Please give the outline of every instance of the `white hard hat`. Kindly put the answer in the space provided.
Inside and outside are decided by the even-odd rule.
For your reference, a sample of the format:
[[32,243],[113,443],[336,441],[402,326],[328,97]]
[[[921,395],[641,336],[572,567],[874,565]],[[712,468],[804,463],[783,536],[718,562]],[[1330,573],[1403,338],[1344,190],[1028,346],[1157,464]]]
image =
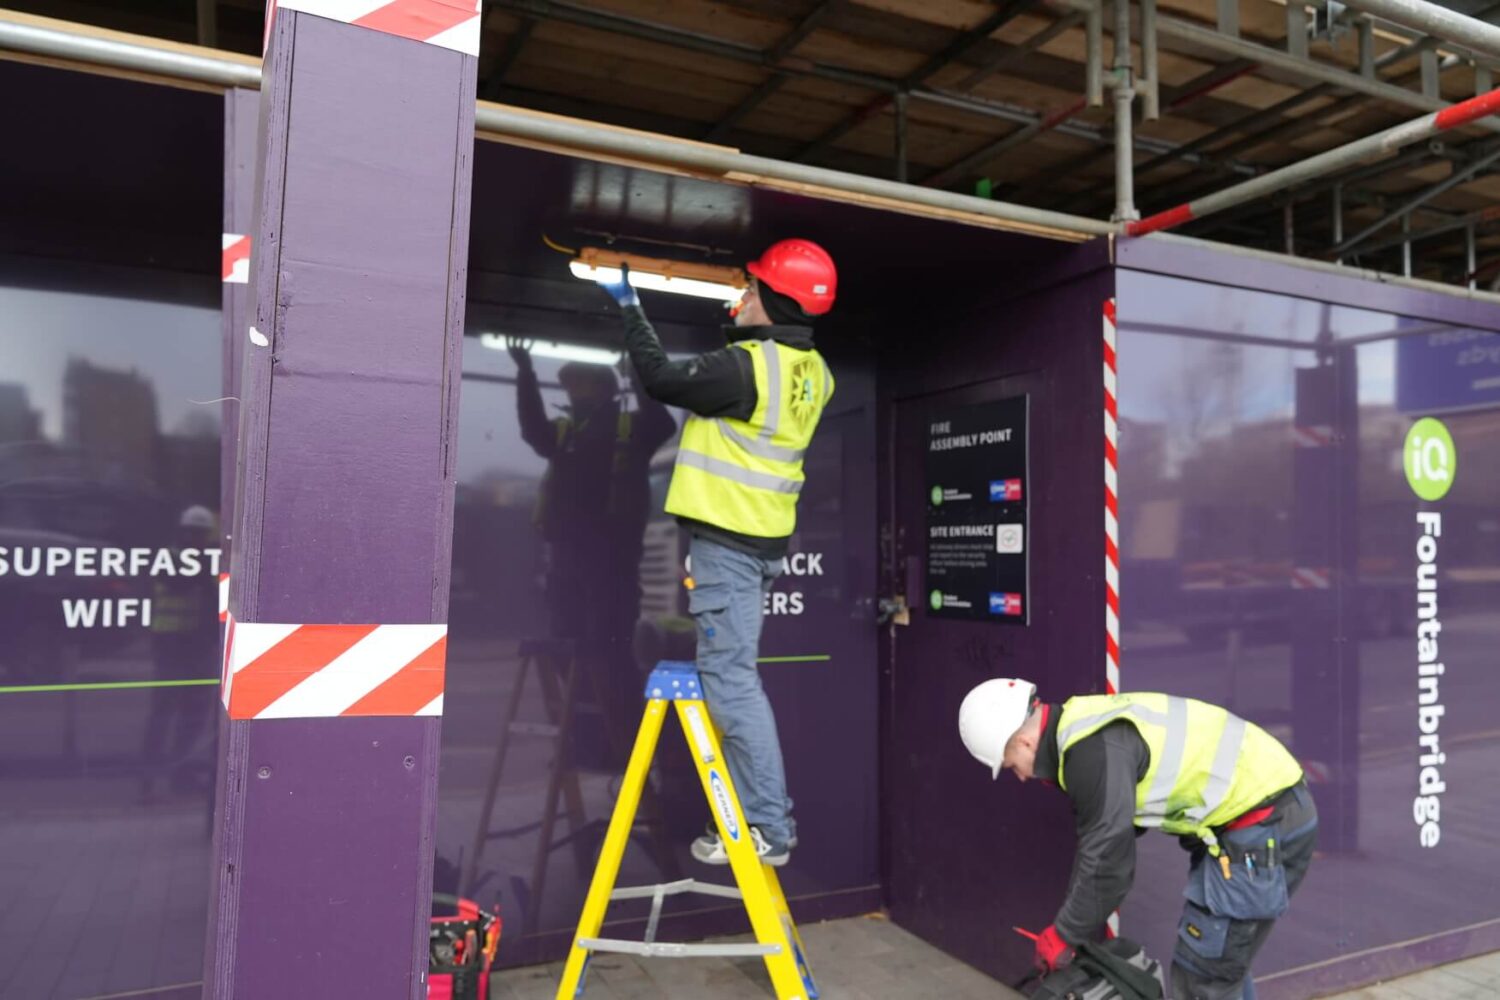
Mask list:
[[1036,688],[1031,682],[1013,678],[998,678],[982,682],[966,695],[959,712],[959,730],[962,741],[973,757],[991,768],[993,778],[997,779],[1002,767],[1005,748],[1011,736],[1020,728],[1028,716]]
[[213,513],[206,507],[199,505],[194,505],[183,511],[179,520],[179,527],[210,530],[215,526],[215,518]]

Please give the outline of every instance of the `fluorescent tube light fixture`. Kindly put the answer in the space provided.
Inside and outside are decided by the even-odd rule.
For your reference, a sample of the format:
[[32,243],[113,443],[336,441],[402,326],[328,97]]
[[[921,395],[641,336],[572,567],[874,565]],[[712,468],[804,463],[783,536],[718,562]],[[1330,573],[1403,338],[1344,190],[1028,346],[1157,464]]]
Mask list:
[[621,274],[621,264],[629,264],[631,285],[638,289],[672,293],[727,302],[737,301],[744,295],[748,282],[742,270],[726,266],[656,259],[595,248],[585,248],[569,263],[571,273],[580,280],[617,282]]

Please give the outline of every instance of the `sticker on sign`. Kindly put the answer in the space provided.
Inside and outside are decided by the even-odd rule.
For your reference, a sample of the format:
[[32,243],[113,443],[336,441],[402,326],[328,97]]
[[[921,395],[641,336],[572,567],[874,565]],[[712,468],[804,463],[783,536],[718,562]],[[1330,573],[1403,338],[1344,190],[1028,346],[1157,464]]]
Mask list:
[[1023,614],[1022,595],[1017,593],[990,593],[988,603],[990,613],[998,615],[1017,616]]
[[1024,552],[1024,527],[1019,524],[1004,524],[996,526],[996,553],[1007,554],[1018,554]]

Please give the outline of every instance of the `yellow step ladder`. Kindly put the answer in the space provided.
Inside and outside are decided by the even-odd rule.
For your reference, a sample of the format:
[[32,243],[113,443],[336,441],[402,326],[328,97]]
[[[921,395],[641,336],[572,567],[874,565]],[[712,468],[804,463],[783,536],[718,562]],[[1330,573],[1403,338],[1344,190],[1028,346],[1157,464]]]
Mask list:
[[[663,661],[647,680],[645,711],[556,996],[558,1000],[571,1000],[584,994],[588,961],[594,953],[613,953],[649,957],[763,957],[778,1000],[817,1000],[819,995],[801,941],[774,868],[760,862],[723,755],[719,738],[703,700],[698,674],[693,663]],[[615,889],[615,883],[670,703],[675,709],[726,852],[738,888],[687,879],[661,885]],[[683,892],[743,900],[756,940],[754,944],[687,944],[655,941],[664,898]],[[611,900],[651,898],[652,907],[643,941],[598,937]]]

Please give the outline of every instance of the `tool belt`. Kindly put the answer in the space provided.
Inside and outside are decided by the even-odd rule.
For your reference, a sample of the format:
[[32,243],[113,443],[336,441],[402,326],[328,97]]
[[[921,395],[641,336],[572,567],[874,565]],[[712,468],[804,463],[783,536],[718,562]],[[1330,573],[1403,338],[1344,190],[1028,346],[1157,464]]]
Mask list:
[[1185,895],[1191,902],[1213,916],[1235,920],[1256,920],[1277,919],[1287,910],[1289,897],[1286,872],[1281,862],[1282,837],[1286,832],[1298,837],[1303,831],[1282,831],[1281,819],[1287,806],[1309,794],[1304,780],[1270,798],[1266,804],[1251,810],[1217,831],[1219,851],[1216,855],[1196,855]]

